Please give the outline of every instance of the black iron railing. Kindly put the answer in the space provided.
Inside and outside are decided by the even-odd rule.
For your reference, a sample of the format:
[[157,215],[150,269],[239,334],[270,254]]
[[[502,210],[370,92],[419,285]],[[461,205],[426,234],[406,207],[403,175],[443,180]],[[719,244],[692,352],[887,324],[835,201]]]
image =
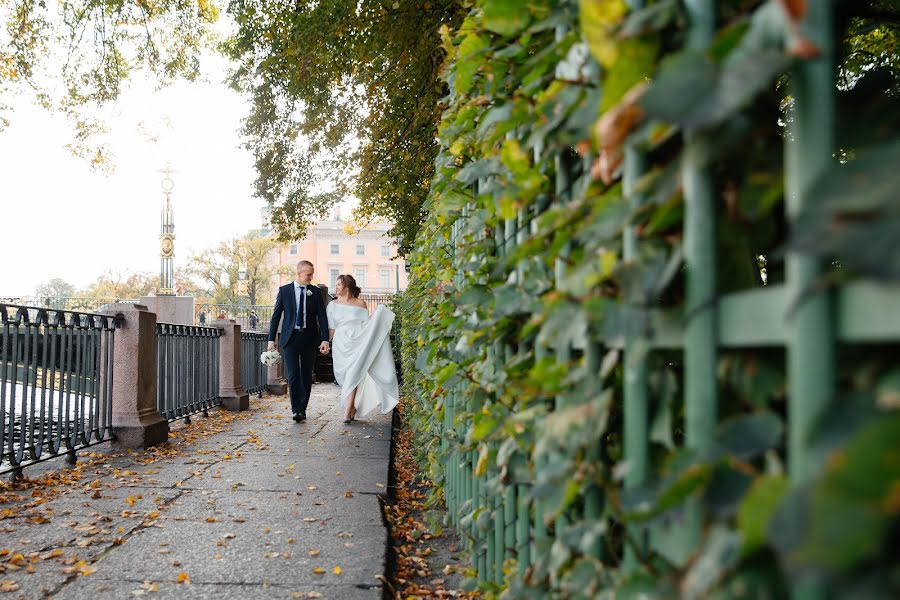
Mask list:
[[112,379],[116,318],[104,315],[0,303],[0,412],[4,418],[0,434],[0,472],[12,471],[20,476],[22,467],[66,453],[73,463],[75,450],[112,438]]
[[215,319],[234,319],[244,331],[268,331],[274,305],[250,305],[202,303],[195,306],[195,324],[202,326],[211,324]]
[[267,348],[267,334],[258,332],[241,332],[241,379],[242,385],[248,394],[257,394],[261,397],[267,383],[267,366],[261,363],[260,356]]
[[217,328],[157,323],[157,407],[161,415],[170,421],[182,418],[189,422],[189,416],[199,412],[206,414],[208,409],[221,404],[219,397],[219,363],[221,331]]

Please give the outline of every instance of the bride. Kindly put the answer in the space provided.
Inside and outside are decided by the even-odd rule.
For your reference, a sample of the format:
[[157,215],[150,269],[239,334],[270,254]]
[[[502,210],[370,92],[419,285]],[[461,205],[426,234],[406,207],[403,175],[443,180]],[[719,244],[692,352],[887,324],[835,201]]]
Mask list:
[[364,417],[378,407],[384,415],[396,406],[399,396],[394,362],[389,337],[394,317],[393,312],[384,305],[379,305],[370,319],[365,302],[358,298],[361,291],[352,275],[338,275],[335,285],[336,300],[329,303],[326,310],[329,326],[329,337],[332,341],[333,364],[335,379],[341,387],[341,402],[344,409],[344,423],[350,423],[358,412]]

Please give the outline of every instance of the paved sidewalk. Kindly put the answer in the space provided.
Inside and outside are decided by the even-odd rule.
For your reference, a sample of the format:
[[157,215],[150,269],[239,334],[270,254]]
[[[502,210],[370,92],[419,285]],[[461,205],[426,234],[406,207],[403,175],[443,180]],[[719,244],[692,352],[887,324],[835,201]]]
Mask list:
[[241,599],[296,598],[381,599],[387,537],[378,496],[387,490],[391,427],[390,414],[343,425],[337,402],[338,387],[330,384],[314,385],[306,424],[293,423],[286,397],[251,399],[251,410],[237,415],[216,410],[207,418],[195,415],[193,426],[175,427],[169,444],[145,452],[117,453],[98,445],[74,471],[65,471],[62,459],[26,469],[26,476],[37,479],[42,473],[63,481],[57,486],[0,490],[0,580],[17,589],[0,598],[117,599],[140,597]]

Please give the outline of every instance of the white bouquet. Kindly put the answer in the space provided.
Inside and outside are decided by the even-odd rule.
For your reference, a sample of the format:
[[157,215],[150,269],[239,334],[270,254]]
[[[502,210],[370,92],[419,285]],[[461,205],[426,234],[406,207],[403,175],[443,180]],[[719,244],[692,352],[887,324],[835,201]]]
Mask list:
[[278,364],[281,360],[281,355],[275,350],[269,350],[261,353],[260,358],[261,363],[265,365],[270,366]]

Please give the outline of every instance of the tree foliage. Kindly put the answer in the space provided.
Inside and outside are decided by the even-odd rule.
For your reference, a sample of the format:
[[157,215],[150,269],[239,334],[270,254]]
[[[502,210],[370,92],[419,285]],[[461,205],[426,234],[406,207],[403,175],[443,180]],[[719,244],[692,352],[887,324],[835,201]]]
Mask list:
[[439,31],[444,26],[455,26],[464,14],[461,0],[362,0],[276,2],[253,0],[230,3],[228,9],[239,29],[228,45],[228,52],[239,64],[232,77],[233,85],[252,94],[252,110],[242,129],[257,163],[256,195],[274,206],[271,221],[284,240],[301,239],[306,224],[324,216],[333,203],[354,194],[361,202],[356,216],[364,222],[383,216],[395,225],[389,234],[409,246],[423,217],[423,205],[433,173],[436,150],[435,132],[446,87],[438,75],[442,60]]
[[209,39],[209,25],[217,20],[220,11],[213,0],[190,2],[167,0],[124,2],[117,0],[79,0],[72,2],[45,2],[33,0],[0,0],[0,131],[9,121],[9,101],[14,94],[30,93],[44,108],[64,112],[75,126],[76,139],[71,148],[99,166],[106,160],[101,149],[91,148],[90,137],[104,126],[92,115],[92,108],[117,100],[130,76],[144,70],[161,84],[179,76],[193,80],[198,74],[198,51]]
[[[238,304],[245,299],[249,305],[271,302],[271,280],[277,271],[269,264],[269,253],[278,247],[278,243],[271,238],[263,237],[257,233],[250,233],[240,238],[236,238],[222,242],[213,248],[209,248],[189,258],[185,271],[196,283],[198,291],[212,302],[222,304]],[[246,273],[246,279],[242,284],[239,276],[242,268]]]
[[39,298],[74,297],[76,294],[76,286],[68,282],[61,278],[53,278],[48,281],[40,284],[35,289],[35,296]]
[[[836,597],[895,595],[896,490],[898,434],[898,370],[887,356],[898,348],[840,348],[838,396],[809,442],[820,470],[803,486],[785,476],[788,385],[783,349],[766,347],[722,352],[718,366],[718,417],[713,448],[706,453],[686,447],[682,352],[648,347],[648,340],[683,324],[685,211],[681,172],[689,137],[696,140],[714,192],[718,293],[774,288],[784,281],[784,249],[821,256],[831,267],[820,286],[862,277],[896,283],[898,212],[892,168],[899,158],[893,39],[898,13],[889,2],[835,2],[838,69],[835,163],[814,186],[816,201],[788,227],[785,216],[784,143],[794,116],[790,85],[794,67],[818,53],[799,25],[807,2],[716,1],[715,34],[707,51],[690,48],[688,15],[682,2],[661,0],[633,10],[624,1],[480,0],[460,26],[446,33],[448,102],[439,130],[440,147],[425,220],[414,247],[410,288],[398,305],[406,392],[423,459],[439,483],[452,472],[476,473],[487,497],[460,504],[458,516],[477,556],[500,511],[494,501],[513,486],[524,493],[534,522],[549,527],[548,539],[532,538],[532,562],[521,577],[513,567],[499,588],[483,580],[482,587],[515,598],[781,597],[808,578],[825,580]],[[648,360],[648,477],[637,485],[623,485],[632,467],[624,452],[624,348]],[[642,157],[643,169],[627,195],[622,180],[625,154]],[[687,506],[701,506],[703,523],[697,540],[683,534]],[[856,49],[867,31],[882,31],[866,61]],[[766,256],[766,282],[760,275],[758,256]]]
[[148,295],[160,286],[159,276],[148,272],[136,272],[119,269],[109,269],[101,275],[80,294],[89,298],[116,299],[136,299]]

